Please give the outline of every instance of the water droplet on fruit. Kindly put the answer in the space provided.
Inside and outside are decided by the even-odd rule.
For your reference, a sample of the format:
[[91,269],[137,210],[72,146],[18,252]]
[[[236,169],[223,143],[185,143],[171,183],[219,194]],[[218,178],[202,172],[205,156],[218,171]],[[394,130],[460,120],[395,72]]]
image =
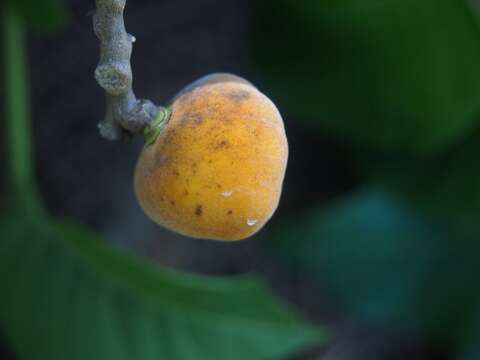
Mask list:
[[233,191],[225,191],[220,194],[224,197],[230,197],[233,193]]
[[129,33],[130,41],[133,43],[137,42],[136,41],[136,37],[130,34]]
[[248,218],[247,221],[247,225],[250,226],[254,226],[258,221],[259,220],[253,219]]

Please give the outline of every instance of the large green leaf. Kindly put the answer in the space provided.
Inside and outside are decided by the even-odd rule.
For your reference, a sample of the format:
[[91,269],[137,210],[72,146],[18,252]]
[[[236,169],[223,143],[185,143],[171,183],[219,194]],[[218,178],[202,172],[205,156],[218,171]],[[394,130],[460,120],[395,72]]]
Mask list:
[[479,222],[480,206],[480,169],[478,157],[480,153],[480,132],[476,131],[466,141],[451,148],[447,151],[428,158],[421,158],[405,155],[383,154],[369,154],[364,156],[360,155],[360,163],[368,181],[394,192],[414,206],[422,210],[426,215],[439,218],[457,227],[468,227],[477,226]]
[[78,360],[165,359],[171,360],[232,359],[277,359],[322,339],[321,333],[303,322],[291,309],[274,297],[265,285],[256,278],[214,279],[162,269],[151,263],[125,255],[109,247],[78,226],[63,222],[42,223],[26,217],[11,216],[4,219],[0,225],[0,325],[21,359]]
[[254,33],[255,57],[262,69],[273,97],[311,128],[317,128],[343,138],[378,149],[401,150],[416,152],[432,152],[462,138],[471,128],[479,111],[480,98],[480,33],[477,18],[465,0],[330,0],[324,1],[271,0],[258,2],[256,29]]
[[461,354],[460,357],[456,358],[459,360],[476,360],[480,359],[480,350],[476,349],[474,349],[470,352],[465,354]]
[[480,304],[478,304],[478,310],[476,315],[473,319],[473,325],[468,333],[467,333],[463,342],[457,349],[455,360],[476,360],[480,359]]
[[[413,209],[387,193],[369,190],[342,199],[325,209],[319,209],[303,215],[272,235],[272,246],[277,247],[284,258],[331,288],[339,303],[354,316],[379,324],[421,334],[436,339],[456,341],[470,324],[472,313],[477,308],[480,297],[480,285],[478,281],[480,274],[480,243],[477,237],[467,232],[460,234],[452,233],[448,227],[425,220]],[[298,240],[293,244],[287,240],[293,237]]]

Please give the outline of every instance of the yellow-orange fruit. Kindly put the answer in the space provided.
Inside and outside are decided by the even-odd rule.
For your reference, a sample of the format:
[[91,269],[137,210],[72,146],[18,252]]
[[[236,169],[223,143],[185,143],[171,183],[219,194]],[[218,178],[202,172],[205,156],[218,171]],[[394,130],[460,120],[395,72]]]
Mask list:
[[135,172],[134,183],[136,195],[143,210],[153,221],[172,230],[191,237],[220,240],[239,240],[250,236],[259,230],[270,218],[278,205],[288,157],[288,146],[282,119],[274,104],[264,95],[247,82],[228,76],[185,89],[176,97],[171,105],[171,114],[167,124],[154,143],[145,146],[139,158]]

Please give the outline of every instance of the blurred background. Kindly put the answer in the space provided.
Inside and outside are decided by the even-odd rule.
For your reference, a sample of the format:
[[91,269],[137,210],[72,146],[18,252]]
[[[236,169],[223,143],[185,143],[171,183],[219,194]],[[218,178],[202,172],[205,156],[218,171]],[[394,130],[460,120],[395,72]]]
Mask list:
[[[33,27],[28,38],[36,169],[39,186],[51,214],[72,218],[103,235],[107,241],[172,268],[212,275],[256,273],[266,278],[278,294],[295,305],[312,322],[331,326],[335,337],[327,345],[299,355],[298,359],[353,360],[414,359],[480,360],[480,30],[479,16],[480,2],[459,0],[276,0],[255,1],[225,0],[129,1],[126,12],[126,29],[136,37],[132,61],[135,93],[163,105],[190,81],[212,72],[231,72],[248,79],[275,102],[284,119],[291,152],[281,205],[271,222],[255,237],[235,244],[189,239],[160,228],[146,218],[136,202],[132,189],[132,174],[143,139],[124,144],[109,142],[100,137],[95,126],[105,113],[104,95],[92,76],[99,56],[90,16],[94,1],[68,0],[69,20],[61,31],[45,33]],[[5,351],[0,358],[11,359]]]

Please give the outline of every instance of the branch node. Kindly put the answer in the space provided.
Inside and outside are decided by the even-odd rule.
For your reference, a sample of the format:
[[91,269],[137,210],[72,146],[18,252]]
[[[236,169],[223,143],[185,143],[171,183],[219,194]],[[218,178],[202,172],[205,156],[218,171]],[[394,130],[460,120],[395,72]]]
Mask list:
[[132,82],[132,78],[131,69],[124,64],[120,63],[108,63],[106,64],[100,65],[96,68],[95,73],[95,78],[100,86],[110,95],[120,95],[126,92],[131,88]]

